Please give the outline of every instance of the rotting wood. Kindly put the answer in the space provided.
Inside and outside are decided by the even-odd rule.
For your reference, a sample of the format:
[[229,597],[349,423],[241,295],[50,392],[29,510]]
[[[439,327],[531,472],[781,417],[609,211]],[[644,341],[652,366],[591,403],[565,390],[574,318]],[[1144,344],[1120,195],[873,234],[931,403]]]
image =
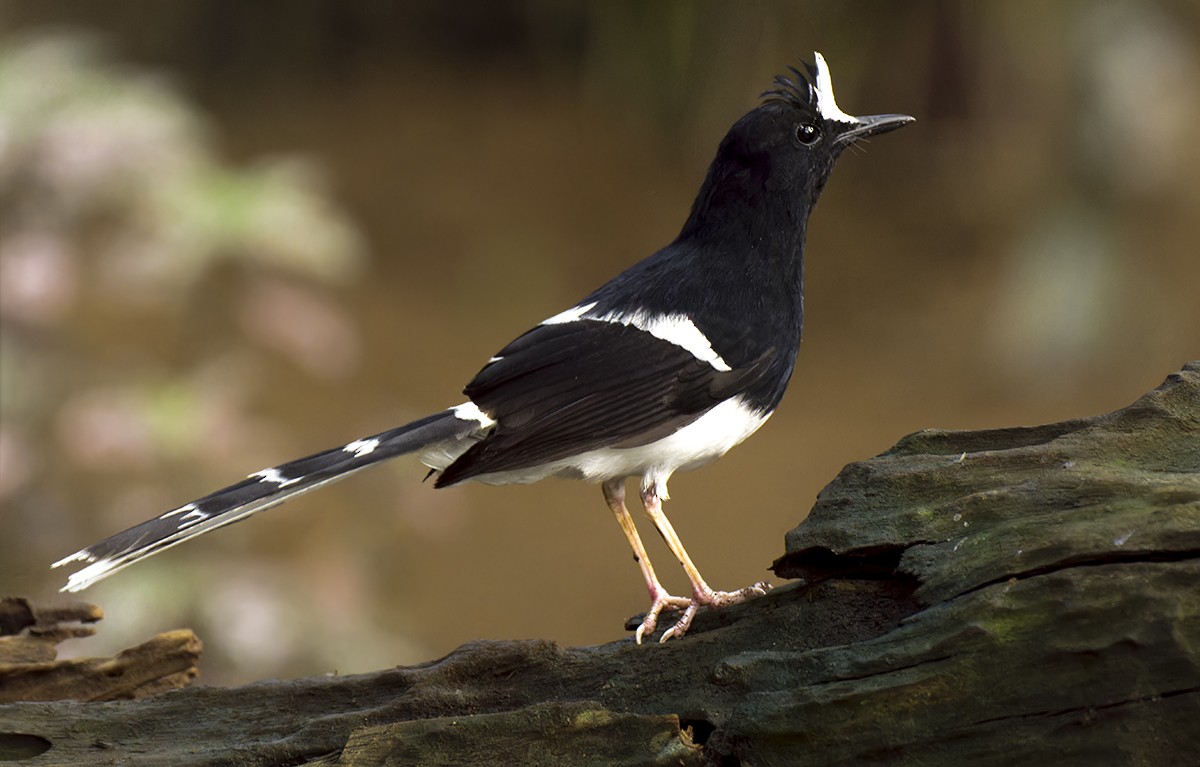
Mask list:
[[639,764],[775,765],[942,764],[1168,765],[1200,763],[1200,452],[1200,363],[1191,363],[1137,402],[1111,414],[1033,428],[913,434],[882,455],[847,467],[821,494],[809,518],[789,534],[776,573],[802,579],[748,603],[701,615],[683,641],[635,646],[630,640],[568,649],[546,641],[478,641],[428,664],[355,676],[268,682],[232,689],[193,687],[141,700],[88,703],[65,702],[0,706],[0,731],[51,747],[32,764],[120,763],[128,765]]
[[97,701],[145,697],[189,684],[196,676],[202,645],[194,633],[186,629],[165,632],[109,658],[56,659],[56,645],[66,639],[86,637],[95,633],[94,624],[103,618],[103,612],[94,605],[76,602],[55,606],[41,606],[20,598],[0,599],[0,704],[18,701],[53,701],[58,700]]

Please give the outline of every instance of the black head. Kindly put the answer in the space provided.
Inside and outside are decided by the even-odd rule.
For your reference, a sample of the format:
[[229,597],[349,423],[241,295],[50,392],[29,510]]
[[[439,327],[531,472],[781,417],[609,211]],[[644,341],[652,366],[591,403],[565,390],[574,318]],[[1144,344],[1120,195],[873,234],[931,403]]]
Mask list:
[[804,63],[805,73],[789,66],[789,75],[780,75],[775,78],[775,87],[763,93],[764,105],[742,119],[750,119],[771,105],[778,105],[789,113],[796,122],[795,127],[797,143],[819,153],[822,146],[835,157],[847,146],[860,139],[892,130],[914,121],[911,116],[891,114],[857,117],[846,114],[837,105],[828,66],[820,52],[814,52],[815,64]]
[[[889,114],[857,117],[844,113],[835,102],[829,68],[820,53],[815,53],[815,64],[805,63],[803,72],[795,68],[775,78],[774,87],[763,94],[763,103],[740,119],[725,135],[684,231],[685,235],[698,229],[712,235],[715,229],[741,229],[743,225],[760,227],[765,223],[792,227],[801,231],[837,159],[844,149],[859,140],[893,130],[915,120],[908,115]],[[763,215],[785,220],[764,223]]]

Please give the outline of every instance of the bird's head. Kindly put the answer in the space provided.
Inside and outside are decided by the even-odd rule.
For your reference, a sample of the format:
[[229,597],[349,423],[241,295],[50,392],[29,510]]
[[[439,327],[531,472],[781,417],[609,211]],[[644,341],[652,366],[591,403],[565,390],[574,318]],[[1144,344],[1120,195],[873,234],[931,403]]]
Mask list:
[[865,138],[893,130],[914,121],[912,116],[897,114],[854,116],[846,113],[836,104],[829,68],[821,54],[816,52],[814,64],[803,63],[803,71],[791,67],[788,74],[776,76],[773,87],[763,94],[763,103],[736,122],[723,139],[684,233],[694,224],[703,228],[751,223],[760,218],[750,213],[774,202],[779,203],[802,225],[820,193],[838,156],[845,148]]
[[800,168],[814,170],[831,165],[842,150],[859,140],[893,130],[914,121],[913,117],[900,114],[887,114],[856,117],[843,112],[836,102],[829,68],[822,55],[815,51],[813,64],[804,62],[805,74],[790,66],[788,75],[779,75],[775,78],[774,87],[763,94],[764,104],[741,120],[730,134],[738,133],[738,126],[743,127],[749,139],[763,141],[781,156],[793,158]]

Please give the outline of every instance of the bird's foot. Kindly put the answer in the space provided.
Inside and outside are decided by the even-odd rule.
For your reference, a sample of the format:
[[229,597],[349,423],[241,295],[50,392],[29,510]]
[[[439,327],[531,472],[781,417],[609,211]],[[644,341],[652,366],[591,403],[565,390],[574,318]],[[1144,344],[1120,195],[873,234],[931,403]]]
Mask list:
[[[713,609],[744,602],[767,593],[772,587],[769,582],[761,581],[734,592],[715,591],[707,588],[697,591],[692,598],[677,597],[669,594],[665,591],[653,594],[651,607],[637,626],[635,633],[636,643],[641,644],[644,637],[651,635],[654,631],[663,611],[674,612],[682,610],[682,614],[670,628],[665,631],[659,639],[659,643],[664,643],[670,639],[682,637],[688,630],[697,612],[702,608]],[[634,618],[630,621],[629,628],[633,628]]]
[[695,595],[681,617],[671,628],[667,629],[659,639],[660,643],[664,643],[672,638],[680,638],[687,632],[696,614],[700,608],[714,609],[744,602],[756,597],[764,595],[772,588],[768,582],[760,581],[734,592],[716,591],[707,588],[697,591]]
[[641,644],[644,636],[652,634],[655,629],[659,617],[663,610],[675,611],[682,609],[686,611],[693,608],[694,600],[682,597],[673,596],[664,591],[652,595],[652,605],[635,631],[635,637],[637,644]]

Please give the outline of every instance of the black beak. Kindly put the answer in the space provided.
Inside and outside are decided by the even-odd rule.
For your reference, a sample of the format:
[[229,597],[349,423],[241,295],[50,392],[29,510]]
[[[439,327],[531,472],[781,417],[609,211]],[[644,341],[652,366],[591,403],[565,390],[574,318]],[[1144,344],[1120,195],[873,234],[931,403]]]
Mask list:
[[880,134],[894,130],[915,121],[915,117],[899,114],[887,114],[858,117],[858,122],[851,125],[837,137],[837,142],[849,144],[860,139]]

